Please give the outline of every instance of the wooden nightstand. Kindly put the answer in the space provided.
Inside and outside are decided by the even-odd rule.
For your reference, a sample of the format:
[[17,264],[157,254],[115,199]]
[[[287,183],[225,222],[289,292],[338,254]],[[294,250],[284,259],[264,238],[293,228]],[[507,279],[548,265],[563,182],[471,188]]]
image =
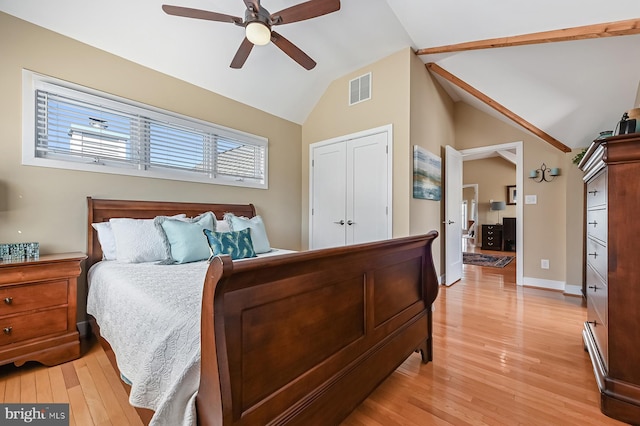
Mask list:
[[80,354],[80,340],[76,325],[77,307],[77,278],[81,272],[81,262],[87,257],[82,253],[63,253],[65,254],[43,255],[36,259],[6,262],[0,261],[0,365],[12,363],[19,366],[28,361],[36,361],[49,366],[78,358]]

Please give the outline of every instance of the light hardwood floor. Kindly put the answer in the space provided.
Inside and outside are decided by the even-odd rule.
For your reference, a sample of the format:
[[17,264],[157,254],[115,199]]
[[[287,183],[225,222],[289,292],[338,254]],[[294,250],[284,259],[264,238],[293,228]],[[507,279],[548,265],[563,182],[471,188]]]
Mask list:
[[[465,265],[463,280],[447,288],[441,286],[434,313],[434,361],[424,366],[416,353],[412,355],[344,421],[343,426],[381,425],[621,425],[600,413],[598,392],[589,358],[582,345],[581,329],[587,313],[581,298],[562,295],[562,293],[514,286],[515,260],[503,269]],[[70,402],[72,425],[141,425],[135,411],[128,405],[126,395],[103,350],[95,342],[89,341],[83,358],[52,368],[29,364],[21,368],[0,366],[0,402]]]

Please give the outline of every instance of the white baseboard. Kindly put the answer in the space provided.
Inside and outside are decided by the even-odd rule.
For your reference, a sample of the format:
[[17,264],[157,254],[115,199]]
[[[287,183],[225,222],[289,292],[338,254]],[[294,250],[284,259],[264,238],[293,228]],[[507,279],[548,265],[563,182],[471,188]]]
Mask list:
[[442,285],[446,282],[446,276],[447,275],[443,274],[438,277],[439,279],[439,284]]
[[523,277],[523,285],[525,286],[541,288],[553,290],[565,291],[566,283],[562,281],[558,281],[529,277]]
[[77,324],[77,328],[81,338],[85,338],[91,334],[91,327],[89,322],[87,321],[83,321],[78,323]]
[[569,295],[582,296],[582,286],[574,285],[566,284],[568,285],[565,285],[564,293]]

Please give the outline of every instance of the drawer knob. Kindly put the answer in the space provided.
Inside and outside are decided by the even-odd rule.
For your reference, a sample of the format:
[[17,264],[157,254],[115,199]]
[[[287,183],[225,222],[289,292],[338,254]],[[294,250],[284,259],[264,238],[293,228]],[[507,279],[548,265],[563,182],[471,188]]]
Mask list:
[[8,297],[4,298],[4,303],[8,305],[11,305],[12,303],[13,298],[11,297]]
[[588,222],[589,225],[593,225],[594,227],[594,229],[597,225],[597,221],[592,221],[594,222]]
[[10,335],[12,331],[12,327],[5,327],[3,330],[4,334],[9,335]]
[[595,253],[588,253],[589,256],[593,256],[595,260],[596,257],[597,258],[598,255],[597,252],[593,252]]
[[593,289],[594,292],[596,292],[598,288],[598,287],[594,285],[592,286],[588,286],[589,289]]

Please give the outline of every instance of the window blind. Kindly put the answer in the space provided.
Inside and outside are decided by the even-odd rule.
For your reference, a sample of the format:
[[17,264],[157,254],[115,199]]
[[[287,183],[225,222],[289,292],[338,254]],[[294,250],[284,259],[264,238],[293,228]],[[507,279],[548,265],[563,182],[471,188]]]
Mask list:
[[152,109],[147,110],[141,107],[72,90],[49,84],[35,90],[35,157],[59,160],[71,163],[76,162],[111,168],[131,169],[161,173],[199,176],[198,181],[205,179],[217,183],[233,181],[236,185],[245,182],[255,186],[266,185],[267,159],[267,141],[261,138],[219,127],[209,123]]

